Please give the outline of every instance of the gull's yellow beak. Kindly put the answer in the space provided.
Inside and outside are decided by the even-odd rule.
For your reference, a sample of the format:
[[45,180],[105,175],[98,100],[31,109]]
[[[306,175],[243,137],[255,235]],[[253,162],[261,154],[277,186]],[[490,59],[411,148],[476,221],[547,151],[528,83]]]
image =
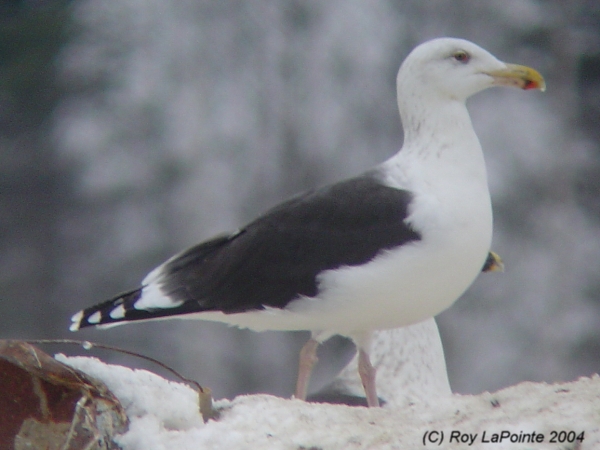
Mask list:
[[532,89],[538,89],[543,92],[547,88],[544,79],[540,73],[534,69],[529,67],[515,64],[506,64],[506,68],[487,72],[485,73],[493,78],[495,85],[504,86],[512,86],[527,90]]

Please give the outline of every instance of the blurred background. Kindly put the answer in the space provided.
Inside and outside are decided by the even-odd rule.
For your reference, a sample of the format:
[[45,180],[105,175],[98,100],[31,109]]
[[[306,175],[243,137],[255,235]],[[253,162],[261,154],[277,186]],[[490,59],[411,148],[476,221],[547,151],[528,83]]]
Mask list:
[[[433,37],[452,36],[473,40],[505,61],[529,65],[546,75],[547,93],[491,89],[470,100],[470,111],[486,155],[495,214],[494,250],[504,258],[507,273],[482,275],[462,299],[438,318],[453,389],[464,394],[493,390],[525,380],[553,382],[600,372],[600,3],[593,0],[435,0],[333,0],[325,2],[317,0],[4,0],[0,5],[0,338],[79,338],[117,345],[157,358],[213,389],[216,399],[255,391],[290,396],[295,382],[296,360],[307,333],[255,333],[204,322],[171,321],[68,333],[69,317],[77,310],[136,286],[147,272],[175,252],[221,232],[234,229],[290,195],[361,172],[394,154],[403,142],[395,95],[395,76],[400,63],[415,45]],[[347,342],[338,338],[325,347],[314,387],[327,382],[352,354]],[[94,353],[109,362],[155,368],[113,353]]]

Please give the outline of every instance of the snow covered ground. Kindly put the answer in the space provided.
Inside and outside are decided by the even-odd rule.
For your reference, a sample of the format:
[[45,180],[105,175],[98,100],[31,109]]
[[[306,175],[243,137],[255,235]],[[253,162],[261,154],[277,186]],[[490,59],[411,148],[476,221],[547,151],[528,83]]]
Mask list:
[[522,383],[494,393],[485,392],[479,395],[441,395],[438,399],[401,405],[389,401],[385,407],[372,409],[340,405],[316,404],[264,395],[239,396],[232,400],[220,400],[214,403],[220,414],[219,419],[204,423],[198,411],[197,393],[188,386],[166,380],[150,372],[106,364],[94,358],[57,355],[57,359],[102,380],[121,401],[131,422],[129,431],[116,440],[125,450],[208,449],[403,449],[429,448],[524,449],[600,449],[600,375],[560,384]]

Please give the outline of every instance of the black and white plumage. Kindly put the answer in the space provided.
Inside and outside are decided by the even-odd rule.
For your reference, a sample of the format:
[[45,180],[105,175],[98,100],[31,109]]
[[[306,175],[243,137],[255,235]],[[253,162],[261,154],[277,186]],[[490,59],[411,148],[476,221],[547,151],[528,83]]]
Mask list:
[[151,272],[142,282],[142,287],[73,315],[72,329],[170,317],[210,320],[258,330],[311,330],[314,336],[302,350],[296,396],[304,398],[318,343],[336,333],[352,337],[359,350],[359,370],[369,405],[378,405],[374,370],[369,360],[370,335],[373,330],[399,327],[422,321],[446,309],[466,290],[483,267],[491,244],[492,214],[483,154],[464,102],[470,95],[497,84],[544,90],[543,78],[532,69],[503,63],[473,43],[458,39],[444,38],[426,42],[412,51],[400,68],[397,79],[398,103],[405,136],[402,150],[382,164],[360,176],[298,196],[274,208],[234,234],[218,237],[178,254]]
[[[85,311],[84,318],[88,323],[109,324],[129,320],[140,320],[156,318],[157,313],[164,315],[178,315],[199,312],[216,312],[231,316],[242,313],[261,312],[269,309],[284,310],[300,297],[312,298],[319,294],[318,275],[345,266],[359,266],[369,262],[381,251],[397,248],[412,241],[419,241],[421,236],[403,220],[407,217],[411,194],[407,191],[389,187],[382,183],[380,170],[372,170],[363,175],[317,190],[302,194],[276,207],[235,233],[218,237],[191,248],[173,257],[148,275],[140,288],[88,310],[95,318]],[[257,324],[253,328],[270,329]],[[288,329],[289,325],[280,328]]]

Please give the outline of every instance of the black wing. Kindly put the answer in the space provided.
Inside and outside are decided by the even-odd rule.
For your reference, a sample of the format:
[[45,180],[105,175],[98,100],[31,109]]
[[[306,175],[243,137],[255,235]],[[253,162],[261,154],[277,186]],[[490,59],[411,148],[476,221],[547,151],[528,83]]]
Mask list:
[[411,197],[410,192],[389,187],[381,183],[377,171],[301,195],[274,208],[232,236],[217,238],[189,249],[165,264],[159,282],[162,291],[175,302],[185,302],[170,313],[178,314],[195,311],[222,311],[226,313],[235,313],[269,307],[282,308],[300,295],[314,296],[318,293],[317,275],[325,270],[358,265],[368,262],[382,250],[397,247],[412,241],[420,240],[421,236],[405,222]]

